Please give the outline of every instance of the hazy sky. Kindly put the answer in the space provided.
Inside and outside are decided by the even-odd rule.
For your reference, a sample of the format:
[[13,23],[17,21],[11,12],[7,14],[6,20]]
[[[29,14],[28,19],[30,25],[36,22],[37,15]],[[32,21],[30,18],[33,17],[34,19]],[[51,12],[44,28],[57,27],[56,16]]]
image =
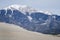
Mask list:
[[47,10],[54,11],[55,15],[56,13],[59,14],[60,14],[60,0],[0,0],[0,9],[6,7],[10,5],[17,4],[21,5],[19,4],[23,5],[27,5],[34,8],[42,10]]

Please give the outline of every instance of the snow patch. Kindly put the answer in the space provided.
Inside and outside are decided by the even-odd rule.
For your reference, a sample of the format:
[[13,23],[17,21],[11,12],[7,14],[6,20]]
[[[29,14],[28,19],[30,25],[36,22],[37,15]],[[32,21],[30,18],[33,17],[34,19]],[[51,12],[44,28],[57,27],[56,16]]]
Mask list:
[[3,9],[10,9],[15,10],[15,9],[20,11],[25,14],[27,13],[25,12],[29,12],[30,15],[32,12],[41,12],[48,15],[52,15],[52,13],[48,11],[37,10],[37,9],[29,7],[30,6],[23,5],[19,5],[16,4],[9,6]]

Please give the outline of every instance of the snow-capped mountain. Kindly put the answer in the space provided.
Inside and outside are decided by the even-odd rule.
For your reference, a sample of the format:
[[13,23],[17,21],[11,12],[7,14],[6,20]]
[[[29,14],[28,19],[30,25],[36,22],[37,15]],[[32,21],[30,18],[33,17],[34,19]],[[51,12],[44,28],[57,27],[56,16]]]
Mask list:
[[1,9],[0,10],[0,22],[3,22],[17,25],[22,27],[28,30],[37,32],[41,33],[50,34],[60,34],[60,16],[56,15],[53,15],[51,12],[45,11],[46,12],[38,10],[27,6],[25,5],[12,5],[5,8]]
[[20,11],[24,13],[25,14],[27,12],[32,13],[30,12],[38,11],[25,5],[12,5],[7,7],[4,9],[8,9],[15,10],[15,9]]
[[41,12],[45,14],[52,15],[52,13],[48,11],[37,10],[37,9],[30,7],[26,5],[19,5],[16,4],[9,6],[5,8],[3,8],[7,10],[8,9],[15,10],[15,9],[25,13],[27,12],[31,13],[32,12]]

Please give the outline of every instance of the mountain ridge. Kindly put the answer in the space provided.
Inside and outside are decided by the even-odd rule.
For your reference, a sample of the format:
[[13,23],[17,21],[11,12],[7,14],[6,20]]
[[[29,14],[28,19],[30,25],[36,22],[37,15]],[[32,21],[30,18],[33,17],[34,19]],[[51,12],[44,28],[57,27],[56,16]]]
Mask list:
[[11,5],[5,8],[2,8],[7,10],[8,9],[14,10],[14,9],[24,12],[39,12],[44,13],[48,15],[52,15],[52,13],[48,11],[45,10],[45,11],[40,10],[30,7],[26,5],[21,5],[13,4],[15,5]]
[[[50,15],[49,12],[46,12],[46,13],[45,12],[41,12],[37,10],[37,11],[34,11],[34,9],[32,10],[33,12],[29,11],[30,10],[30,7],[26,8],[29,9],[29,10],[25,10],[26,6],[24,8],[23,10],[25,10],[25,11],[22,11],[21,9],[18,9],[18,10],[16,9],[16,5],[15,6],[13,5],[13,10],[11,9],[11,6],[9,6],[8,8],[5,8],[5,9],[4,8],[0,10],[0,22],[10,23],[10,24],[15,24],[15,25],[21,26],[21,27],[26,29],[30,31],[39,32],[39,33],[44,33],[44,34],[60,34],[60,16],[57,15],[52,15],[52,14]],[[17,7],[21,8],[20,6]],[[14,8],[15,7],[15,8]],[[10,9],[9,8],[10,8]],[[47,14],[46,14],[47,13]]]

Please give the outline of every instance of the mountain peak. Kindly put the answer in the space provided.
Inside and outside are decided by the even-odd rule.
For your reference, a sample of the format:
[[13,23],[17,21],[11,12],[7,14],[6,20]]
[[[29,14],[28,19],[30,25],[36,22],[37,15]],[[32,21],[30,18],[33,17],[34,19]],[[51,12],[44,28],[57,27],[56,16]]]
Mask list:
[[5,8],[5,9],[9,9],[7,8],[12,9],[12,8],[19,9],[21,7],[22,8],[26,8],[28,6],[24,5],[20,5],[14,4],[15,5],[11,5]]
[[11,5],[3,9],[7,9],[5,10],[10,9],[15,10],[15,9],[20,11],[24,13],[27,12],[31,13],[32,12],[40,12],[48,15],[52,15],[51,12],[47,11],[44,11],[33,8],[26,5],[22,5],[14,4],[15,5]]
[[24,8],[28,6],[24,5],[12,5],[9,7],[13,7],[19,9],[20,7]]
[[15,5],[11,5],[3,9],[9,9],[16,10],[14,9],[25,12],[27,11],[28,12],[37,11],[37,10],[26,5],[21,5],[13,4]]

